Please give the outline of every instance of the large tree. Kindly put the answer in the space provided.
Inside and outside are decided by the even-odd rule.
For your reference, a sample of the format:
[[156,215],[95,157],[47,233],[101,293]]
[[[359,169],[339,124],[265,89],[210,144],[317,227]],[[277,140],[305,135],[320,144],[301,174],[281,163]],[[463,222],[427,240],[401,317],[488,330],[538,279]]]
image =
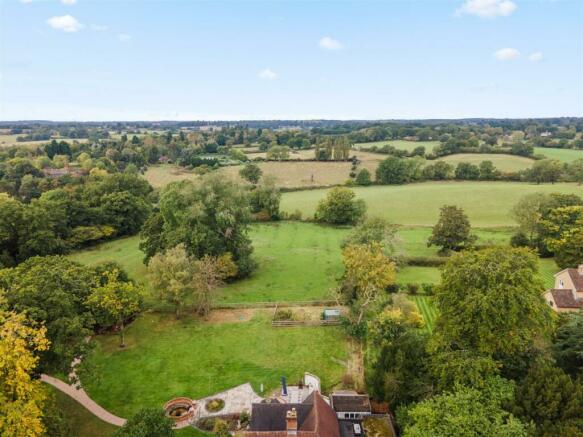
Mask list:
[[25,436],[34,437],[44,435],[45,429],[42,418],[47,395],[41,382],[33,377],[39,360],[36,354],[46,351],[49,347],[49,342],[46,338],[46,329],[41,325],[35,325],[22,314],[8,311],[3,307],[3,298],[0,294],[0,435],[7,437],[18,437]]
[[198,259],[206,255],[217,256],[230,253],[238,269],[238,275],[242,277],[250,274],[255,265],[251,257],[252,247],[248,234],[250,219],[250,211],[248,194],[244,188],[218,175],[208,174],[196,181],[184,181],[171,184],[162,192],[160,200],[160,218],[155,227],[161,229],[160,234],[152,233],[145,234],[142,247],[148,248],[147,254],[153,254],[183,243],[188,254]]
[[583,371],[583,312],[579,312],[566,314],[561,317],[560,322],[555,334],[555,338],[553,344],[553,353],[558,365],[570,375],[574,376]]
[[470,245],[475,241],[475,237],[471,233],[471,226],[469,220],[462,209],[451,205],[445,205],[440,210],[440,216],[438,221],[433,228],[432,233],[428,241],[428,246],[435,245],[441,247],[441,252],[446,252],[450,250],[460,250]]
[[44,323],[47,329],[47,337],[51,343],[51,348],[41,354],[40,367],[42,371],[57,371],[68,373],[72,360],[86,352],[88,346],[85,338],[91,335],[94,318],[86,302],[96,284],[96,278],[93,270],[60,256],[43,258],[37,257],[31,258],[16,267],[0,271],[0,285],[5,289],[9,307],[18,312],[25,312],[29,318],[39,323]]
[[177,246],[156,254],[148,263],[148,268],[149,278],[153,288],[158,293],[159,297],[174,306],[175,314],[178,319],[181,315],[185,304],[190,301],[195,291],[194,277],[195,273],[193,260],[187,253],[184,245],[181,244]]
[[359,307],[358,316],[356,323],[358,324],[362,321],[365,311],[378,297],[383,290],[394,282],[396,274],[395,264],[384,254],[382,245],[378,242],[374,242],[366,245],[350,245],[345,247],[342,253],[345,270],[344,277],[344,289],[350,290],[352,299],[351,300]]
[[480,251],[465,252],[453,255],[445,265],[442,272],[440,285],[436,289],[436,301],[439,312],[438,321],[436,329],[437,341],[447,345],[452,345],[457,349],[470,349],[480,354],[491,355],[495,358],[514,355],[531,347],[534,341],[547,332],[551,318],[550,309],[543,298],[544,285],[538,274],[538,259],[530,250],[522,248],[491,248]]
[[144,291],[142,286],[137,285],[132,282],[123,280],[117,270],[104,273],[104,284],[95,288],[87,301],[89,305],[97,310],[101,310],[112,319],[112,323],[118,330],[120,334],[120,347],[125,347],[125,331],[126,321],[137,314],[141,308]]
[[376,170],[376,181],[381,184],[402,184],[408,182],[410,178],[409,168],[405,160],[394,156],[391,156],[380,162]]
[[537,435],[551,436],[560,435],[556,433],[557,425],[575,423],[579,429],[579,436],[583,434],[583,386],[579,380],[573,381],[570,376],[552,363],[539,362],[535,364],[529,371],[526,377],[517,387],[513,404],[513,412],[524,421],[532,421],[537,425]]
[[363,218],[366,210],[366,205],[362,199],[355,199],[355,193],[350,189],[343,187],[335,187],[328,192],[325,199],[320,200],[315,215],[317,221],[333,224],[354,224]]
[[431,436],[435,437],[468,436],[525,437],[529,434],[529,428],[519,420],[503,409],[504,405],[512,399],[513,388],[510,383],[498,378],[492,378],[484,390],[459,386],[455,392],[442,394],[416,404],[408,411],[406,423],[403,434],[404,437],[420,437]]
[[353,245],[367,245],[373,243],[379,243],[383,247],[383,251],[389,256],[394,255],[399,241],[397,236],[398,226],[391,223],[386,219],[378,217],[372,217],[365,219],[352,229],[352,230],[342,242],[342,247]]

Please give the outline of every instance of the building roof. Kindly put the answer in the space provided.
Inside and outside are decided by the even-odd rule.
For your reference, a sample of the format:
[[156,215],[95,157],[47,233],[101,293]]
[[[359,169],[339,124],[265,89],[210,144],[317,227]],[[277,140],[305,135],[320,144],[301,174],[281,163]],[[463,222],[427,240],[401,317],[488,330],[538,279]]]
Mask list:
[[576,268],[568,268],[567,271],[575,287],[575,291],[578,292],[583,292],[583,275],[578,272],[580,271]]
[[572,290],[568,289],[552,289],[548,291],[551,293],[551,294],[555,303],[558,308],[583,308],[583,300],[577,299],[575,297]]
[[360,395],[355,392],[336,392],[331,395],[331,403],[335,412],[364,412],[371,413],[371,408],[370,401],[368,395]]
[[289,404],[269,403],[253,404],[251,417],[250,430],[245,433],[245,437],[284,437],[288,435],[287,430],[286,414],[294,407],[297,412],[298,430],[296,435],[299,437],[340,437],[340,432],[338,422],[336,416],[330,407],[324,399],[319,393],[315,392],[313,398],[309,399],[300,404]]

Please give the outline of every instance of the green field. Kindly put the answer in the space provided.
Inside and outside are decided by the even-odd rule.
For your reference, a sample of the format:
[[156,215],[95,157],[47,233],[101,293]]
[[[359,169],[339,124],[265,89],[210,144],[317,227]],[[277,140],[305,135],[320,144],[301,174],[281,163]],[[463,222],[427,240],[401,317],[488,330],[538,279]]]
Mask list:
[[549,159],[553,159],[568,163],[573,161],[577,159],[583,159],[583,150],[569,149],[549,148],[535,147],[533,153],[543,155]]
[[353,146],[356,149],[374,147],[372,146],[381,147],[387,145],[393,146],[398,149],[405,150],[409,152],[413,151],[417,147],[421,146],[425,147],[426,154],[433,151],[434,147],[440,145],[440,141],[417,141],[395,140],[389,140],[387,141],[383,141],[363,143],[358,143]]
[[129,417],[142,407],[159,407],[168,400],[178,396],[186,396],[196,399],[248,382],[259,392],[261,383],[267,392],[278,387],[281,376],[286,376],[290,383],[297,382],[306,370],[320,376],[325,391],[339,383],[347,368],[338,361],[346,362],[349,350],[341,327],[311,327],[273,328],[270,323],[271,311],[256,312],[251,321],[223,323],[203,322],[189,316],[177,321],[172,315],[143,314],[128,328],[126,336],[127,347],[120,350],[118,335],[101,335],[96,337],[97,348],[83,362],[95,367],[96,377],[82,381],[85,388],[93,399],[108,410],[123,417]]
[[535,161],[529,158],[504,154],[491,154],[462,153],[447,156],[439,159],[455,166],[459,163],[462,162],[478,165],[483,161],[491,161],[498,170],[502,172],[516,172],[530,168]]
[[255,257],[258,262],[258,268],[250,278],[230,284],[221,293],[220,299],[225,302],[301,301],[330,298],[330,289],[334,288],[342,274],[341,254],[340,243],[349,230],[297,222],[284,222],[276,224],[270,224],[253,226],[251,236],[253,242]]
[[[349,231],[345,228],[337,228],[298,222],[279,222],[281,223],[252,225],[250,234],[254,248],[254,256],[258,263],[258,268],[249,278],[227,285],[218,294],[218,303],[246,303],[276,301],[302,301],[328,299],[330,290],[335,286],[342,273],[341,253],[340,244]],[[116,261],[135,279],[147,285],[146,267],[142,264],[143,254],[138,248],[139,238],[136,236],[113,241],[69,255],[71,259],[90,265],[106,261]],[[438,255],[436,247],[427,247],[426,243],[432,229],[428,227],[402,227],[398,233],[399,241],[398,252],[409,257],[434,257]],[[399,271],[396,279],[399,284],[416,283],[435,283],[439,281],[439,269],[434,267],[404,266]],[[478,236],[478,244],[508,245],[512,230],[507,228],[485,228],[472,231]],[[541,259],[541,275],[545,280],[546,286],[552,286],[554,273],[559,270],[552,259]],[[149,296],[147,302],[159,307],[154,296]]]
[[[550,193],[554,192],[583,194],[583,187],[567,183],[539,185],[524,183],[496,182],[429,182],[423,183],[393,186],[354,187],[357,197],[366,200],[368,208],[367,215],[384,217],[395,223],[409,225],[433,226],[438,219],[439,208],[445,204],[452,204],[462,207],[468,215],[472,225],[476,227],[498,227],[515,225],[510,213],[511,209],[523,195],[537,192]],[[299,210],[304,211],[304,217],[312,216],[319,200],[325,196],[327,189],[283,193],[281,209],[288,212]]]

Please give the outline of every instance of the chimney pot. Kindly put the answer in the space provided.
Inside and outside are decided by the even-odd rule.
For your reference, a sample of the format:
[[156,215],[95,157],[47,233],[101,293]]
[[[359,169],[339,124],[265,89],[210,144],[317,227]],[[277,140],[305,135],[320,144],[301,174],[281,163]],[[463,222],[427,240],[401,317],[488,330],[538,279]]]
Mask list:
[[297,433],[298,426],[297,419],[297,412],[295,408],[291,408],[293,409],[287,411],[286,416],[286,427],[288,435],[296,435]]

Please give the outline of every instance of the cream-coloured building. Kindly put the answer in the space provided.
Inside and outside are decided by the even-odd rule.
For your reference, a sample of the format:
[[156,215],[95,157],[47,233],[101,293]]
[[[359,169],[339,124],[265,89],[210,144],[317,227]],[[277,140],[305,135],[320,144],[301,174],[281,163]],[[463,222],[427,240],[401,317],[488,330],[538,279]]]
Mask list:
[[578,268],[568,268],[561,271],[554,275],[555,279],[555,285],[553,289],[548,290],[545,294],[545,298],[549,304],[555,311],[560,312],[576,311],[583,308],[583,265],[579,265]]

